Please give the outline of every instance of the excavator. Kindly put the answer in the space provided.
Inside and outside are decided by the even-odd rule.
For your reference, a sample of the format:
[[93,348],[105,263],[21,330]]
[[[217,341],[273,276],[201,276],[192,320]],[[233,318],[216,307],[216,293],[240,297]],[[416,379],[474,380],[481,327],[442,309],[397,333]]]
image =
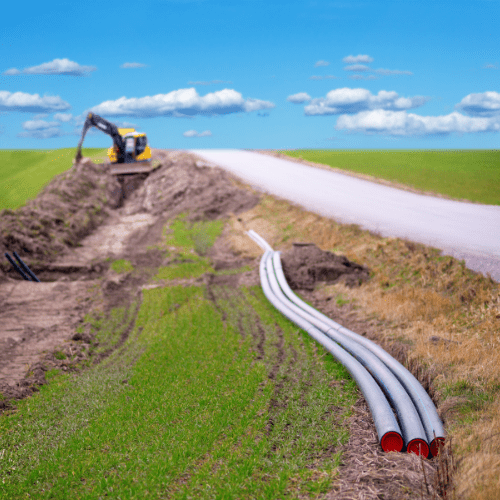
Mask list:
[[107,154],[109,158],[110,166],[110,173],[116,175],[122,175],[140,173],[149,173],[154,169],[151,160],[151,150],[148,144],[146,134],[138,132],[133,128],[120,128],[96,114],[89,112],[83,126],[82,135],[76,151],[75,162],[79,162],[82,158],[81,149],[86,134],[89,128],[93,126],[112,137],[113,141],[113,147],[109,148]]

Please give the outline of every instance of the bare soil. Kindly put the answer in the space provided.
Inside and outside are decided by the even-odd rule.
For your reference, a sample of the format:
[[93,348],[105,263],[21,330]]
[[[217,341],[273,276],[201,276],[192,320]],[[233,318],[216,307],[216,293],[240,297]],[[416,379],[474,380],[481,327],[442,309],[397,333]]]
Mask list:
[[[3,210],[0,215],[0,251],[17,251],[39,277],[43,283],[26,282],[17,276],[6,261],[0,264],[0,394],[0,412],[9,405],[9,400],[27,397],[45,383],[45,371],[54,368],[73,370],[69,357],[87,359],[95,339],[89,332],[75,333],[86,314],[97,309],[105,312],[117,306],[128,305],[138,298],[157,268],[169,261],[158,247],[164,226],[177,215],[185,212],[190,220],[214,220],[245,212],[259,203],[259,196],[220,169],[183,152],[156,150],[152,154],[162,165],[146,178],[142,175],[112,177],[107,174],[105,165],[97,165],[86,159],[52,181],[37,198],[16,211]],[[351,424],[352,441],[346,447],[344,464],[335,488],[327,498],[433,498],[434,490],[421,491],[422,466],[417,459],[401,454],[388,455],[379,450],[373,423],[365,404],[361,401],[355,409]],[[282,256],[284,271],[291,285],[316,307],[357,332],[377,339],[377,326],[357,316],[353,309],[338,306],[318,285],[342,280],[349,286],[361,286],[369,278],[369,270],[345,258],[304,243],[296,244]],[[202,277],[215,304],[222,300],[236,300],[237,296],[227,292],[242,286],[259,285],[258,257],[239,254],[230,244],[232,228],[227,227],[208,253],[215,270],[234,270],[249,266],[248,272],[222,275],[208,274]],[[289,373],[294,374],[294,353],[287,353],[278,332],[275,358],[269,361],[269,379],[275,378],[287,358]],[[263,358],[267,333],[257,320],[251,330],[257,355]],[[128,259],[134,267],[134,273],[117,274],[110,269],[110,260]],[[401,360],[405,358],[405,348],[392,345],[389,350]],[[273,406],[270,410],[269,433],[272,433],[273,416],[279,410]],[[433,477],[434,465],[424,464],[429,478]],[[133,326],[133,320],[124,330],[122,343]],[[242,321],[235,308],[233,322]],[[279,401],[281,388],[278,383],[275,400]],[[338,450],[329,450],[325,459]]]
[[369,277],[369,270],[362,266],[349,260],[348,258],[342,255],[336,255],[328,251],[323,251],[312,243],[293,243],[292,249],[283,253],[282,258],[283,270],[289,284],[292,289],[298,289],[313,290],[318,282],[322,282],[331,284],[342,281],[349,287],[358,286],[367,281]]

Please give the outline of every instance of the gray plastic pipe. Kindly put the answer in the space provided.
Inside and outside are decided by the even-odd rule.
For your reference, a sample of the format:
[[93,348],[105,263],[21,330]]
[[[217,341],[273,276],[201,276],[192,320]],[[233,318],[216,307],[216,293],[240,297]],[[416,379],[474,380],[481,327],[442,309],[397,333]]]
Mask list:
[[420,417],[412,401],[402,385],[390,370],[379,358],[366,348],[329,327],[321,321],[291,302],[283,293],[281,289],[273,267],[273,256],[277,252],[268,252],[266,267],[268,280],[275,297],[295,313],[300,316],[323,333],[332,340],[338,344],[363,365],[377,382],[396,411],[401,429],[405,447],[409,452],[420,453],[427,457],[429,453],[429,448]]
[[[266,263],[272,255],[272,248],[268,246],[260,262],[260,278],[263,291],[268,300],[283,314],[298,326],[304,330],[314,339],[329,351],[349,372],[365,397],[373,417],[379,440],[384,451],[401,451],[404,445],[400,429],[393,411],[384,394],[369,372],[357,360],[310,323],[278,299],[273,292],[270,284],[266,267]],[[261,246],[265,248],[264,244],[260,242]]]
[[430,444],[430,452],[434,457],[438,454],[440,446],[444,444],[446,434],[441,420],[434,404],[428,394],[413,374],[377,344],[366,338],[342,326],[302,301],[290,288],[283,273],[280,256],[280,252],[275,252],[273,256],[273,266],[279,284],[287,298],[300,308],[324,323],[328,329],[325,333],[329,334],[333,330],[358,343],[376,355],[394,374],[406,390],[417,410],[426,434],[427,440]]

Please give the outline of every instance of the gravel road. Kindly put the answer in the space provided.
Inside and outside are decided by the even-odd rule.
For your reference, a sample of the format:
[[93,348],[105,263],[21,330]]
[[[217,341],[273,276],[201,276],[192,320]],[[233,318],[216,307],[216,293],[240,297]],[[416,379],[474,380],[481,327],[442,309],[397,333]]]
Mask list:
[[442,249],[443,253],[464,260],[470,269],[489,275],[500,283],[500,206],[473,204],[412,193],[361,179],[258,153],[240,150],[199,150],[191,152],[229,171],[259,190],[284,198],[309,210],[345,223],[353,223],[386,237],[390,236],[408,239]]

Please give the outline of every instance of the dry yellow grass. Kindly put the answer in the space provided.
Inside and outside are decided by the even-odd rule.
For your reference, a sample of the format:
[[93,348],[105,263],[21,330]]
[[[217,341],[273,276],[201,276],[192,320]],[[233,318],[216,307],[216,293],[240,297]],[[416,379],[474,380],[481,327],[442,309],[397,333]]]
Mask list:
[[408,365],[432,380],[431,392],[435,398],[446,424],[458,468],[454,476],[454,493],[456,497],[487,500],[500,498],[500,288],[493,280],[467,270],[463,262],[442,255],[435,249],[393,238],[382,238],[353,226],[339,224],[331,220],[305,211],[282,200],[264,196],[260,204],[250,211],[232,219],[231,243],[243,256],[256,257],[262,252],[250,239],[243,236],[243,230],[253,229],[263,236],[275,249],[286,250],[295,241],[313,242],[322,249],[345,254],[348,258],[368,267],[372,273],[370,282],[358,288],[348,288],[341,284],[324,287],[324,292],[333,295],[341,294],[357,307],[358,316],[379,319],[381,340],[402,342],[408,346]]

